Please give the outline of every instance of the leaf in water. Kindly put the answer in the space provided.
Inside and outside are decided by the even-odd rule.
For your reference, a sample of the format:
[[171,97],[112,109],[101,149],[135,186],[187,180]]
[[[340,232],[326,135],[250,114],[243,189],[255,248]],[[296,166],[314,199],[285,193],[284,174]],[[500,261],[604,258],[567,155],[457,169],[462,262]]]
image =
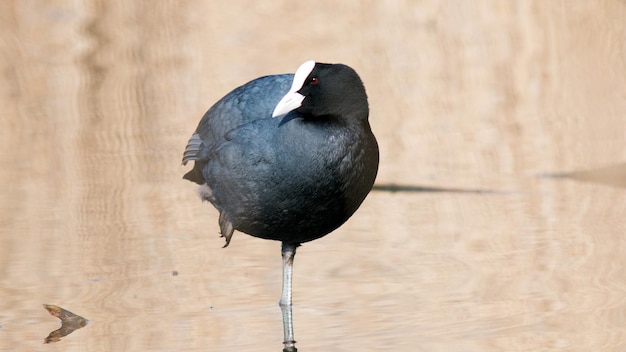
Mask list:
[[43,304],[43,307],[52,315],[60,319],[62,324],[60,328],[51,332],[45,339],[44,342],[46,344],[60,341],[62,337],[69,335],[70,333],[87,325],[89,321],[86,319],[62,308],[54,305]]

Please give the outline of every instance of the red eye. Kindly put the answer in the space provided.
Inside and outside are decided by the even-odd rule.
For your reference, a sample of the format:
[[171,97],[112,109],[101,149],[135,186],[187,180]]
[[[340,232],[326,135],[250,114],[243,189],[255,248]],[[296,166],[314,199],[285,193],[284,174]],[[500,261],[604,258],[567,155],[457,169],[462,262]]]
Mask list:
[[317,77],[313,77],[311,80],[310,84],[314,85],[318,84],[319,81]]

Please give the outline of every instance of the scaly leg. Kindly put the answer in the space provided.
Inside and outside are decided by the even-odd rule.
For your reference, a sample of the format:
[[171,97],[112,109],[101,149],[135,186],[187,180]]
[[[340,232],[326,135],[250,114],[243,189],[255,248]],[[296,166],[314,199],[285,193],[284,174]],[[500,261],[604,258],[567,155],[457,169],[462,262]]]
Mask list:
[[282,313],[284,332],[284,347],[283,352],[297,352],[295,345],[296,342],[294,338],[292,314],[292,282],[293,262],[298,244],[287,243],[283,242],[281,247],[283,266],[283,273],[282,294],[279,303]]

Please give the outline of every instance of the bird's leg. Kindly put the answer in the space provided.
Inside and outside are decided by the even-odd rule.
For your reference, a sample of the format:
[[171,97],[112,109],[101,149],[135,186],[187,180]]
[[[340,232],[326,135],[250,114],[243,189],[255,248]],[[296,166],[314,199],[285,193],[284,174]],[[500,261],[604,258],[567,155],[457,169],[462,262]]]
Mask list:
[[281,250],[282,254],[283,270],[282,294],[279,303],[282,313],[284,332],[284,347],[283,352],[296,352],[294,334],[293,330],[292,309],[292,282],[293,262],[298,244],[289,243],[283,242]]

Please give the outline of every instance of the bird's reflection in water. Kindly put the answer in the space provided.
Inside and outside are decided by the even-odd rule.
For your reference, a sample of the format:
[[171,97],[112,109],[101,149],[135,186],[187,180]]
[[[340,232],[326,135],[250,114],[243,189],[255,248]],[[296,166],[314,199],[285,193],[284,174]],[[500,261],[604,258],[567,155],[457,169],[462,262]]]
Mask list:
[[84,318],[66,310],[60,307],[53,305],[43,304],[44,308],[52,315],[60,319],[62,324],[60,328],[51,332],[45,339],[44,344],[57,342],[61,340],[61,338],[68,335],[74,331],[83,327],[87,325],[89,321]]

